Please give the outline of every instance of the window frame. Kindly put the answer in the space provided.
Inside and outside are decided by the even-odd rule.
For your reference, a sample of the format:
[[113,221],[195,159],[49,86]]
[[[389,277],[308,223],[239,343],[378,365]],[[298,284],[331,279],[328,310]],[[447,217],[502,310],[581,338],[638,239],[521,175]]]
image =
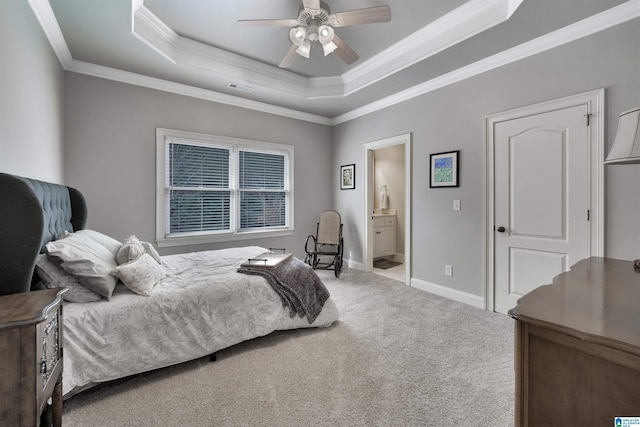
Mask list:
[[[290,145],[275,143],[242,139],[184,131],[161,128],[156,128],[156,241],[159,247],[181,246],[287,236],[294,235],[294,147]],[[167,180],[168,170],[166,138],[172,138],[196,145],[211,146],[229,146],[232,152],[230,168],[231,206],[231,218],[230,231],[221,231],[182,233],[175,235],[168,235],[168,206],[169,200]],[[239,172],[239,158],[238,154],[240,150],[270,153],[286,153],[288,157],[288,180],[285,179],[285,190],[288,201],[286,212],[287,223],[284,227],[240,230],[240,203]]]

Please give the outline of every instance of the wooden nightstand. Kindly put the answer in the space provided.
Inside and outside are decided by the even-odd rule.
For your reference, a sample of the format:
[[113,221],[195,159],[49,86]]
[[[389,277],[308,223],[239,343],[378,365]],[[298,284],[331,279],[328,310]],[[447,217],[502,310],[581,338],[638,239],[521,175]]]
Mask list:
[[62,426],[62,371],[63,367],[62,334],[62,295],[67,289],[49,289],[44,290],[0,296],[0,353],[2,361],[0,367],[0,426],[39,426],[41,415],[48,401],[52,397],[53,426]]

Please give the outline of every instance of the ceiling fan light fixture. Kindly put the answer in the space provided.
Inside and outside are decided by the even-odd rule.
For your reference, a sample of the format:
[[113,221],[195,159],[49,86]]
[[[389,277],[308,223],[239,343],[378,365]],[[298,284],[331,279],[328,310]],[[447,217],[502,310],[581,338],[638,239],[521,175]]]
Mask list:
[[322,44],[324,52],[324,56],[328,55],[337,49],[337,45],[333,41],[335,33],[332,27],[325,25],[321,25],[318,29],[319,42]]
[[310,58],[310,50],[311,46],[310,42],[306,41],[303,41],[296,50],[297,53],[302,56],[306,58]]
[[331,42],[324,44],[323,45],[324,56],[326,56],[333,52],[337,49],[337,45],[335,43]]
[[297,46],[301,46],[304,42],[306,37],[307,32],[305,28],[303,27],[295,27],[297,28],[292,28],[290,31],[290,38],[293,44]]
[[388,5],[357,9],[331,14],[327,5],[320,0],[301,0],[303,8],[299,11],[297,19],[262,19],[240,20],[239,23],[246,26],[255,26],[264,25],[268,26],[289,27],[289,36],[292,44],[278,67],[289,68],[293,63],[296,54],[310,59],[311,43],[318,41],[322,46],[325,57],[334,51],[346,64],[351,64],[359,59],[358,54],[334,32],[334,27],[351,26],[356,25],[389,22],[391,18],[391,11]]
[[327,25],[322,25],[318,28],[318,32],[319,40],[322,44],[332,41],[334,36],[334,32],[333,28]]

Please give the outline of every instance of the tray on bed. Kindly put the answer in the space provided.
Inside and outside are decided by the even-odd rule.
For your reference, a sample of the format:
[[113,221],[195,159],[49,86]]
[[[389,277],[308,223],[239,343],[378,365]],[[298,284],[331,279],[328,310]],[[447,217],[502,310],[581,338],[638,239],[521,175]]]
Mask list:
[[276,267],[291,257],[291,253],[276,253],[271,250],[248,260],[241,264],[241,267],[259,268],[272,269]]

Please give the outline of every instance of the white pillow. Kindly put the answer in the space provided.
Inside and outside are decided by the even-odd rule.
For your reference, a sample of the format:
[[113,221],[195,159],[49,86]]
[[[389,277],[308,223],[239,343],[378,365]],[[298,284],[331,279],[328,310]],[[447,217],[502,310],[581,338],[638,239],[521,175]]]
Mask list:
[[111,237],[97,231],[88,229],[85,229],[74,232],[77,234],[85,236],[90,238],[101,244],[111,251],[115,255],[120,248],[122,243]]
[[63,294],[64,301],[81,303],[90,302],[97,302],[102,300],[102,297],[83,286],[72,276],[67,273],[59,266],[50,260],[48,256],[44,254],[40,254],[37,258],[36,263],[36,269],[39,277],[47,288],[61,288],[65,287],[69,290]]
[[145,249],[145,252],[149,254],[158,264],[162,264],[161,256],[159,254],[155,248],[151,243],[143,241],[141,241],[142,244]]
[[149,242],[140,241],[134,234],[125,239],[123,244],[116,253],[116,261],[118,265],[120,265],[136,259],[144,253],[149,254],[158,264],[162,264],[160,256],[154,247]]
[[125,285],[128,288],[134,292],[141,295],[149,295],[156,283],[165,277],[162,267],[147,253],[144,253],[134,260],[121,265],[115,268],[115,273]]
[[145,248],[136,236],[132,235],[125,239],[123,245],[119,249],[116,254],[116,263],[120,265],[124,264],[130,261],[133,261],[143,254],[145,253]]
[[112,273],[116,265],[114,254],[104,246],[92,239],[77,233],[71,233],[60,239],[47,243],[46,246],[47,254],[59,262],[61,267],[69,274],[73,276],[83,285],[95,293],[104,297],[110,299],[117,282],[117,278]]

